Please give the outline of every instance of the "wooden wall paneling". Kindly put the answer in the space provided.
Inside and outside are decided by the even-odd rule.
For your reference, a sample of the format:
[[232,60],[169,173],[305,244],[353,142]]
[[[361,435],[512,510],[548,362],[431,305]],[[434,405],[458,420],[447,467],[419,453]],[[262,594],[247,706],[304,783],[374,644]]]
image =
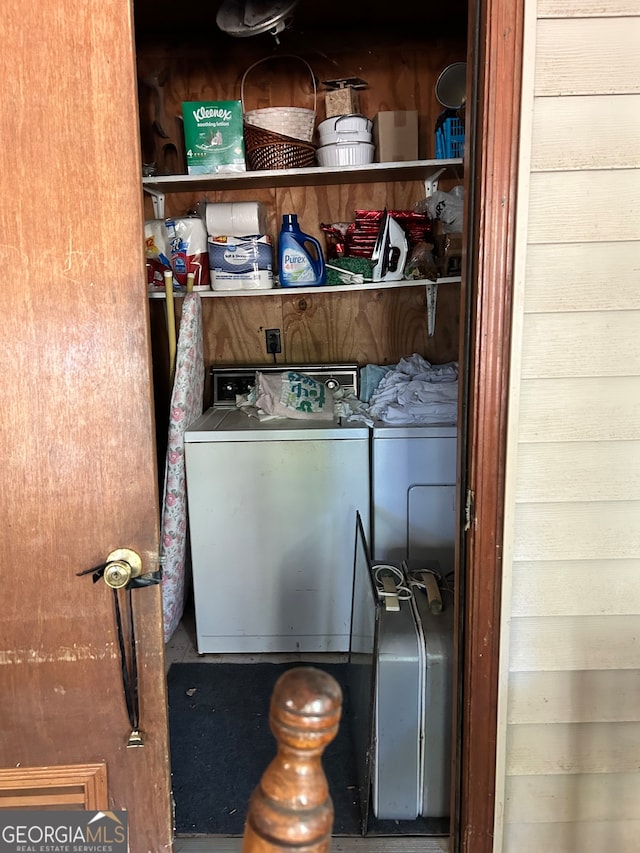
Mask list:
[[555,773],[566,773],[573,774],[592,773],[633,772],[640,765],[640,723],[636,721],[622,722],[598,722],[584,723],[522,724],[509,726],[507,734],[507,775],[547,775]]
[[[378,111],[418,109],[419,115],[419,158],[428,159],[435,157],[435,123],[442,109],[435,96],[435,83],[440,72],[452,62],[465,60],[467,42],[461,41],[455,42],[431,39],[426,32],[420,44],[411,43],[411,35],[404,46],[397,42],[391,44],[383,36],[380,43],[373,51],[368,44],[356,51],[343,48],[342,57],[332,56],[343,68],[357,69],[350,73],[365,78],[369,87],[360,93],[360,106],[362,113],[373,119]],[[320,79],[329,79],[336,76],[332,66],[317,64],[323,75]],[[429,46],[425,50],[425,40]]]
[[[435,96],[435,83],[439,74],[448,64],[466,59],[466,39],[444,39],[424,31],[417,35],[408,32],[405,39],[395,39],[392,43],[382,32],[379,43],[374,49],[364,41],[355,55],[347,42],[343,46],[343,63],[352,61],[351,67],[358,67],[357,75],[365,78],[369,85],[361,94],[361,111],[372,119],[378,111],[389,110],[419,109],[419,157],[426,159],[435,157],[435,123],[442,108]],[[328,76],[332,66],[328,66],[325,72]]]
[[521,724],[530,723],[623,722],[637,720],[638,697],[640,689],[640,669],[628,670],[597,670],[566,672],[517,672],[511,673],[508,710],[508,720],[510,724]]
[[628,377],[595,377],[543,379],[528,379],[522,381],[520,441],[529,441],[606,440],[636,440],[640,434],[640,376]]
[[[640,510],[640,500],[606,501],[583,500],[582,502],[556,503],[535,503],[517,504],[515,514],[517,533],[514,542],[514,560],[532,560],[637,558],[640,554],[640,530],[637,523]],[[640,590],[637,598],[640,605]]]
[[636,670],[638,666],[637,639],[640,628],[640,618],[637,614],[614,616],[550,616],[512,619],[511,626],[512,640],[510,658],[510,671],[525,670],[569,671],[582,670],[625,669]]
[[[629,281],[637,264],[637,247],[625,241],[638,240],[638,183],[633,143],[640,138],[636,103],[640,89],[634,69],[639,20],[604,17],[616,3],[556,3],[540,0],[536,11],[562,17],[582,11],[603,17],[537,20],[536,69],[528,227],[527,280],[521,365],[520,433],[516,469],[516,498],[510,604],[506,761],[507,783],[503,850],[594,850],[615,845],[616,833],[628,840],[619,849],[634,849],[637,844],[619,824],[609,830],[593,822],[637,818],[637,813],[611,804],[618,794],[617,773],[637,769],[637,644],[640,598],[635,594],[640,540],[634,525],[640,505],[634,494],[633,456],[637,456],[637,416],[633,405],[639,359],[634,355],[637,319],[628,309],[636,299]],[[535,821],[553,822],[554,826],[531,826]],[[614,402],[612,385],[625,404]],[[614,291],[608,273],[621,286]],[[585,820],[586,828],[569,823]]]
[[591,96],[552,98],[537,98],[534,102],[532,152],[531,171],[548,170],[556,171],[584,169],[633,168],[637,162],[637,153],[640,148],[640,94],[603,96]]
[[[426,295],[421,286],[393,289],[328,293],[317,295],[292,293],[290,297],[283,297],[283,319],[288,359],[293,362],[332,361],[354,361],[362,365],[369,363],[390,364],[416,352],[437,364],[457,359],[457,316],[448,324],[446,310],[441,311],[434,338],[429,338],[427,332]],[[453,285],[449,302],[454,302],[458,291]],[[444,291],[450,286],[443,285],[439,290]]]
[[550,378],[572,376],[632,376],[640,374],[640,311],[620,311],[598,312],[537,313],[525,315],[523,325],[522,378]]
[[[366,337],[361,334],[362,319],[360,315],[360,291],[353,294],[338,292],[334,294],[303,294],[296,296],[294,292],[290,297],[283,297],[284,332],[288,343],[288,355],[292,362],[310,363],[316,361],[321,362],[358,361],[365,356],[360,343]],[[370,299],[372,294],[368,293],[362,294]]]
[[602,94],[640,93],[640,79],[637,73],[637,46],[640,42],[640,20],[635,7],[634,17],[543,19],[538,21],[537,34],[535,96],[556,96]]
[[[640,170],[636,169],[622,170],[579,171],[559,173],[533,173],[531,177],[528,240],[530,244],[541,243],[581,243],[634,240],[640,240]],[[599,216],[598,199],[607,199],[607,216]]]
[[[272,364],[272,357],[266,352],[265,333],[266,328],[283,328],[282,309],[279,295],[255,297],[202,297],[203,333],[203,352],[205,368],[205,380],[204,403],[205,409],[210,403],[209,367],[214,364]],[[171,396],[166,325],[165,299],[151,299],[150,304],[156,422],[158,460],[161,480],[166,451],[169,405]],[[177,330],[181,319],[182,300],[179,296],[174,302]],[[284,362],[287,356],[286,341],[282,334],[282,353],[277,359]]]
[[548,313],[556,311],[602,311],[640,308],[640,290],[637,286],[638,247],[636,242],[615,242],[544,244],[529,245],[527,249],[526,276],[528,284],[525,294],[525,313],[540,311]]
[[594,17],[598,18],[620,16],[635,15],[638,11],[637,0],[578,0],[572,0],[570,5],[564,0],[537,0],[537,18],[571,18]]
[[437,296],[434,337],[427,337],[424,348],[421,353],[428,360],[433,363],[444,363],[460,359],[459,347],[460,343],[460,310],[461,284],[453,284],[438,285]]
[[[632,821],[638,824],[638,810],[637,805],[640,800],[640,773],[570,774],[566,775],[514,776],[507,777],[506,819],[507,823],[524,823],[553,822],[560,830],[563,825],[556,820],[561,814],[567,822],[598,821]],[[576,846],[572,852],[599,848]],[[548,849],[556,853],[556,847],[553,843]],[[574,823],[573,831],[580,831]],[[608,844],[602,849],[610,849]]]
[[[610,849],[622,851],[635,849],[640,831],[640,820],[614,820],[604,819],[600,821],[588,820],[578,823],[562,823],[554,822],[543,824],[520,823],[505,825],[504,849],[518,851],[518,853],[538,853],[542,850],[551,850],[555,853],[572,853]],[[576,795],[580,796],[580,791],[576,789]]]
[[539,503],[582,501],[587,494],[592,501],[640,500],[640,455],[637,441],[581,441],[577,442],[540,442],[519,444],[517,455],[516,502]]
[[[283,328],[283,316],[280,295],[255,297],[219,297],[203,299],[204,352],[205,364],[271,364],[273,360],[266,350],[265,333],[266,328]],[[283,350],[277,359],[284,362],[289,356],[286,341],[283,334],[282,344]]]
[[[513,564],[511,611],[513,617],[523,616],[608,615],[634,615],[640,608],[637,595],[635,591],[640,570],[640,558],[616,559],[604,559],[598,560],[554,560],[542,562],[524,559]],[[571,594],[567,595],[567,588],[571,588]]]

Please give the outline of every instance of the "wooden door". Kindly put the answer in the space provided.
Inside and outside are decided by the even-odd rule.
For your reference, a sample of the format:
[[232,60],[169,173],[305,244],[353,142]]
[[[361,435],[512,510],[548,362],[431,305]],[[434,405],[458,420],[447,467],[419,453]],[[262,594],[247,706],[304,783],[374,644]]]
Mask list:
[[132,20],[130,0],[91,2],[14,0],[3,8],[0,90],[0,258],[0,362],[2,369],[2,456],[0,492],[4,528],[0,546],[2,602],[0,662],[0,768],[106,764],[109,808],[128,810],[132,851],[170,849],[171,815],[160,587],[133,591],[137,633],[141,722],[146,744],[141,748],[126,748],[130,725],[124,701],[111,589],[75,573],[102,562],[113,549],[129,546],[142,556],[144,572],[156,569],[159,539],[158,504],[152,413],[147,300],[144,272],[142,207]]

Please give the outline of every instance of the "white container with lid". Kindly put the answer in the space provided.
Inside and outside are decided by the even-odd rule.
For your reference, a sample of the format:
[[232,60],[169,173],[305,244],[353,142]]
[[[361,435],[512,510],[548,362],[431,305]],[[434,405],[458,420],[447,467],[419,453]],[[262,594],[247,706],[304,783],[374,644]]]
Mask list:
[[373,122],[362,115],[351,115],[333,116],[323,121],[318,126],[319,141],[321,146],[338,142],[370,142],[373,128]]
[[345,166],[369,164],[373,161],[375,146],[372,142],[364,142],[355,141],[351,142],[339,142],[320,146],[317,150],[317,158],[320,166]]

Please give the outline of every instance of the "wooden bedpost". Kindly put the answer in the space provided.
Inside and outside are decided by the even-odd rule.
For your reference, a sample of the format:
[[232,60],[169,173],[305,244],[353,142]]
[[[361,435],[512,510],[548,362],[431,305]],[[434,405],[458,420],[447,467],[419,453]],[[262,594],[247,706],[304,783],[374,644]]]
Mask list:
[[262,776],[250,799],[243,838],[242,853],[275,853],[279,851],[313,853],[326,853],[330,850],[333,821],[333,806],[321,760],[323,751],[337,733],[342,708],[342,691],[336,680],[326,672],[313,667],[295,667],[283,674],[275,684],[270,704],[270,727],[277,741],[277,754]]

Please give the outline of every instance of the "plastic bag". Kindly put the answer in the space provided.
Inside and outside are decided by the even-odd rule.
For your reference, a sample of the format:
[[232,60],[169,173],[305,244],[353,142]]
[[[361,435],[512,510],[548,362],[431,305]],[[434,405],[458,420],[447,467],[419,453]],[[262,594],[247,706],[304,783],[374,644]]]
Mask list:
[[145,248],[147,279],[147,284],[153,287],[164,288],[164,272],[172,269],[170,258],[171,254],[168,236],[166,230],[164,220],[160,219],[145,220]]
[[435,191],[419,205],[425,208],[430,217],[441,222],[445,233],[460,233],[463,229],[463,207],[464,201],[463,186],[457,186],[451,192]]
[[286,371],[280,374],[269,374],[257,371],[255,388],[249,395],[249,402],[253,402],[257,408],[269,415],[298,419],[334,420],[333,394],[325,385],[312,377],[293,371]]
[[438,268],[433,253],[433,246],[423,241],[421,241],[415,245],[407,262],[404,273],[406,279],[427,279],[435,282],[438,277]]

